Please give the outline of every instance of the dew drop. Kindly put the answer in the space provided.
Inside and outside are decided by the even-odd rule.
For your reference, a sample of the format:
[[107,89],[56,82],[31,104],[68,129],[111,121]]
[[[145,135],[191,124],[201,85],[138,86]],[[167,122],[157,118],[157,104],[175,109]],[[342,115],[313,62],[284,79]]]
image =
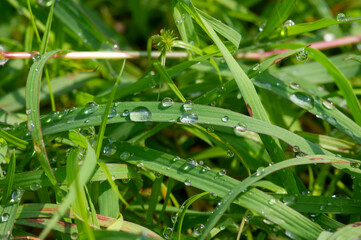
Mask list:
[[9,219],[10,215],[7,213],[5,213],[1,215],[1,222],[7,222]]
[[172,235],[173,231],[173,229],[171,228],[166,228],[163,232],[163,237],[166,239],[170,239]]
[[288,27],[293,26],[296,24],[291,20],[286,20],[283,25],[284,27]]
[[126,160],[130,157],[130,153],[128,152],[123,152],[120,154],[120,158],[124,160]]
[[332,102],[326,100],[325,99],[322,103],[323,106],[327,109],[331,110],[335,108],[335,107]]
[[238,136],[242,136],[242,133],[246,131],[247,131],[247,125],[244,123],[239,123],[235,126],[234,131],[235,135]]
[[171,218],[172,223],[176,223],[178,217],[178,213],[176,213],[172,215]]
[[272,200],[271,198],[268,202],[268,204],[272,206],[273,205],[276,203],[276,200],[272,198]]
[[293,152],[298,153],[296,152],[300,152],[300,150],[299,146],[293,146],[292,148]]
[[210,167],[206,166],[205,166],[201,169],[201,173],[204,173],[210,170]]
[[108,118],[112,118],[116,116],[117,112],[115,108],[112,107],[109,112],[108,114]]
[[337,125],[337,120],[335,118],[331,117],[326,117],[326,121],[332,125]]
[[338,22],[339,21],[347,21],[346,15],[343,13],[339,13],[336,18]]
[[299,51],[296,55],[296,59],[300,62],[302,63],[308,60],[308,51],[304,50]]
[[191,186],[192,184],[192,183],[190,179],[186,179],[184,182],[185,185],[187,186]]
[[126,184],[130,182],[130,179],[129,178],[126,178],[121,180],[124,184]]
[[171,162],[174,163],[179,160],[180,160],[180,157],[178,156],[174,156],[176,157],[172,158]]
[[29,108],[27,110],[26,108],[26,113],[28,116],[31,112],[31,109]]
[[0,66],[6,65],[4,64],[9,60],[4,57],[4,49],[1,45],[0,48]]
[[207,132],[212,133],[214,132],[214,128],[212,126],[208,126],[210,127],[207,127]]
[[10,202],[18,202],[20,201],[22,196],[24,192],[24,190],[20,188],[19,188],[14,191],[12,193]]
[[256,176],[262,176],[260,175],[264,174],[265,170],[263,167],[259,167],[256,172]]
[[155,170],[154,174],[156,178],[160,178],[162,175],[162,174],[156,171]]
[[226,173],[227,173],[225,169],[222,169],[218,171],[217,174],[217,175],[222,176],[226,175]]
[[266,23],[262,23],[261,25],[260,23],[259,30],[261,33],[264,29],[266,25]]
[[217,194],[213,193],[209,193],[209,195],[211,199],[215,199],[217,196]]
[[41,188],[41,185],[38,183],[33,183],[32,185],[31,183],[30,190],[35,191]]
[[37,61],[41,60],[41,55],[39,54],[34,54],[32,58],[33,60],[33,62],[39,62]]
[[190,111],[186,111],[182,113],[180,117],[180,121],[184,123],[196,123],[198,120],[198,114],[194,112]]
[[350,163],[350,167],[353,168],[360,168],[361,164],[360,162],[356,161],[351,161]]
[[98,104],[95,102],[90,102],[88,103],[87,103],[83,110],[83,113],[86,114],[90,114],[94,113],[97,109],[98,108]]
[[261,73],[262,72],[262,68],[260,64],[258,62],[257,64],[251,67],[252,73]]
[[222,117],[221,121],[222,119],[222,122],[228,122],[229,118],[228,116],[223,116],[225,117]]
[[140,168],[144,166],[145,165],[141,162],[139,162],[135,165]]
[[219,229],[223,231],[223,229],[224,231],[226,227],[222,224],[219,228]]
[[162,101],[162,106],[166,108],[171,107],[174,103],[173,99],[169,98],[170,97],[165,97]]
[[184,110],[187,111],[189,111],[193,109],[194,105],[194,103],[192,101],[188,100],[182,105]]
[[106,145],[103,150],[103,154],[108,155],[108,156],[112,155],[116,153],[116,146],[113,144],[108,144],[110,145]]
[[127,109],[123,111],[122,116],[125,117],[129,116],[130,113],[129,110],[128,111]]
[[197,162],[193,159],[188,159],[187,164],[191,166],[192,167],[193,167],[197,166]]
[[229,158],[233,158],[234,156],[234,152],[230,151],[232,150],[227,150],[227,157]]
[[295,93],[290,96],[290,100],[296,104],[297,105],[308,110],[312,109],[314,106],[314,102],[313,98],[309,95],[301,92],[296,92],[298,93]]
[[201,235],[205,227],[203,224],[199,224],[195,226],[194,230],[194,234],[197,236]]
[[324,205],[321,205],[319,209],[322,211],[323,210],[326,208]]
[[297,83],[293,82],[290,83],[290,88],[294,89],[295,90],[299,89],[300,87],[301,86]]
[[335,39],[335,35],[331,33],[326,33],[323,37],[324,41],[329,42]]
[[148,108],[141,106],[134,108],[130,113],[130,118],[132,121],[139,122],[150,121],[152,118],[152,114]]

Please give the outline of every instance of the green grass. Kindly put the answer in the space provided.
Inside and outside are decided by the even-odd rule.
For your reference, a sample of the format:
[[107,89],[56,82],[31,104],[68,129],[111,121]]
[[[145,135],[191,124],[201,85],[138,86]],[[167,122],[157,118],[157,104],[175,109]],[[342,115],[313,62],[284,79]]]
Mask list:
[[[0,45],[10,52],[40,52],[31,59],[9,59],[0,69],[0,232],[1,238],[68,239],[343,239],[357,239],[361,234],[361,163],[360,159],[361,129],[361,109],[359,100],[361,85],[360,44],[361,20],[361,4],[352,0],[344,4],[329,0],[305,1],[266,1],[198,0],[146,1],[6,0],[1,3]],[[54,59],[53,55],[76,51],[93,51],[95,55],[116,50],[141,52],[160,51],[160,58],[145,57],[125,60],[105,59]],[[167,58],[168,51],[187,51],[187,58]],[[262,59],[261,52],[273,52],[277,54]],[[258,56],[238,58],[234,56]]]

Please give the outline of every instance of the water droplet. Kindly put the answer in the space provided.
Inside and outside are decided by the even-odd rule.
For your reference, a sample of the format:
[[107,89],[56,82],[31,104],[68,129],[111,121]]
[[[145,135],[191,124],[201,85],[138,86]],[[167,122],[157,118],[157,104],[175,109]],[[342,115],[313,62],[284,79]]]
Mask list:
[[194,230],[194,234],[197,236],[201,235],[205,227],[203,224],[199,224],[195,226]]
[[239,123],[235,126],[234,131],[235,135],[238,136],[242,136],[242,133],[246,131],[247,131],[247,125],[243,123]]
[[292,148],[293,152],[298,153],[296,152],[300,152],[300,150],[299,146],[293,146]]
[[1,222],[7,222],[9,219],[10,215],[7,213],[3,213],[5,214],[2,214],[1,218]]
[[169,228],[167,228],[163,231],[163,235],[165,239],[170,239],[172,235],[173,231],[173,229],[168,227]]
[[332,102],[325,100],[322,102],[322,105],[326,108],[330,110],[335,109],[335,107]]
[[326,208],[324,205],[321,205],[319,209],[322,211],[323,210]]
[[196,123],[198,120],[198,114],[194,112],[190,111],[186,111],[182,113],[180,117],[180,121],[184,123]]
[[312,109],[314,106],[314,102],[313,98],[309,95],[301,92],[296,92],[298,93],[295,93],[290,96],[290,100],[296,104],[297,105],[308,110]]
[[95,102],[91,102],[87,103],[82,112],[85,114],[90,114],[94,113],[97,109],[98,108],[98,104]]
[[37,69],[36,67],[35,71],[39,71],[38,67]]
[[215,199],[217,196],[217,194],[213,193],[209,193],[209,195],[211,199]]
[[276,203],[276,199],[273,199],[273,198],[269,200],[268,203],[268,204],[272,206],[273,205]]
[[129,110],[124,110],[122,114],[123,117],[125,117],[129,116],[130,113]]
[[223,229],[224,231],[226,227],[222,224],[219,228],[219,229],[223,231]]
[[172,158],[171,162],[173,163],[181,159],[180,158],[179,156],[176,156]]
[[225,169],[222,169],[218,171],[217,174],[217,175],[222,176],[226,175],[226,173],[227,173]]
[[108,144],[110,145],[106,145],[103,150],[103,152],[104,154],[109,156],[115,154],[117,150],[115,145],[113,144]]
[[22,196],[24,192],[24,190],[20,188],[19,188],[14,191],[12,193],[10,202],[18,202],[20,201]]
[[26,113],[28,116],[31,112],[31,109],[29,108],[30,109],[26,109]]
[[184,182],[185,185],[187,186],[191,186],[192,184],[192,183],[190,179],[186,179]]
[[6,65],[4,64],[9,60],[4,57],[4,49],[1,45],[0,48],[0,66]]
[[294,89],[295,90],[299,89],[300,87],[301,86],[297,83],[293,82],[290,83],[290,88]]
[[265,21],[264,23],[260,24],[259,29],[259,30],[261,33],[264,29],[266,25]]
[[83,122],[85,123],[89,123],[90,121],[90,119],[87,119]]
[[124,184],[126,184],[130,182],[130,179],[129,178],[126,178],[121,180]]
[[197,162],[193,159],[188,159],[187,164],[191,166],[192,167],[193,167],[197,166]]
[[286,20],[283,25],[284,27],[288,27],[293,26],[296,24],[291,20]]
[[214,132],[214,128],[212,126],[208,126],[210,127],[207,127],[207,132],[212,133]]
[[187,111],[189,111],[193,109],[194,105],[194,103],[192,101],[188,100],[182,105],[184,110]]
[[130,113],[130,119],[133,121],[137,122],[150,121],[152,118],[152,114],[148,108],[141,106],[134,108]]
[[301,158],[305,156],[306,155],[302,152],[300,152],[296,154],[296,158]]
[[109,112],[108,114],[108,118],[112,118],[116,116],[117,114],[117,113],[116,109],[112,107]]
[[337,120],[335,118],[331,117],[326,117],[326,121],[332,125],[337,125]]
[[361,164],[360,162],[356,161],[351,161],[350,163],[350,167],[353,168],[360,168]]
[[343,13],[338,13],[337,18],[336,16],[337,21],[347,21],[346,15]]
[[304,50],[299,51],[296,55],[296,58],[298,61],[303,63],[304,62],[308,60],[308,51]]
[[234,152],[230,151],[232,150],[227,150],[227,157],[229,158],[233,158],[234,156]]
[[256,176],[262,176],[260,175],[264,174],[265,170],[263,167],[259,167],[256,172]]
[[335,39],[335,35],[331,33],[326,33],[323,37],[324,41],[329,42]]
[[41,185],[38,183],[33,183],[32,185],[31,183],[30,190],[35,191],[41,188]]
[[170,97],[165,97],[162,101],[162,106],[166,108],[171,107],[174,103],[173,99],[169,98]]
[[128,152],[123,152],[120,154],[120,158],[124,160],[126,160],[130,157],[130,153]]
[[223,116],[221,120],[223,121],[221,122],[226,122],[230,119],[229,118],[228,116],[224,116],[224,118]]
[[135,165],[140,168],[144,166],[143,162],[139,162]]
[[258,63],[253,66],[251,68],[252,73],[261,73],[262,72],[262,68],[260,64]]
[[174,213],[171,217],[171,219],[172,223],[176,223],[178,217],[178,213]]
[[115,51],[119,51],[120,49],[118,45],[116,43],[115,45],[114,43],[113,48]]
[[41,60],[41,55],[39,54],[34,54],[32,58],[33,60],[33,62],[37,62],[37,61]]

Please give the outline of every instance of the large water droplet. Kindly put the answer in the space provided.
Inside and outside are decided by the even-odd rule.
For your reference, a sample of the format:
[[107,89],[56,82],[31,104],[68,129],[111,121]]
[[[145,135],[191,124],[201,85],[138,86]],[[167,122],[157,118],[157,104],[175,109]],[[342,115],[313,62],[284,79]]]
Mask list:
[[303,63],[304,62],[308,60],[308,51],[304,50],[299,51],[296,55],[296,58],[298,61]]
[[141,106],[134,108],[130,113],[130,118],[132,121],[141,122],[146,121],[150,121],[152,118],[152,114],[148,108]]
[[198,114],[194,112],[190,111],[186,111],[182,113],[180,117],[180,121],[184,123],[196,123],[198,120]]
[[283,26],[286,27],[294,26],[296,24],[291,20],[287,20],[285,21]]
[[33,183],[32,185],[31,183],[30,190],[35,191],[41,188],[41,185],[38,183]]
[[112,118],[116,116],[117,114],[117,113],[116,109],[112,107],[109,112],[108,114],[108,118]]
[[116,152],[116,146],[113,144],[109,144],[105,146],[103,150],[103,152],[104,154],[109,156],[115,154]]
[[222,119],[222,122],[228,122],[229,118],[228,116],[223,116],[225,117],[222,117],[221,121]]
[[247,125],[244,123],[238,123],[234,128],[234,132],[236,136],[242,136],[243,134],[243,132],[247,131]]
[[189,111],[193,109],[194,105],[194,103],[192,101],[188,100],[183,104],[183,108],[185,111]]
[[14,191],[12,193],[10,202],[18,202],[20,201],[22,196],[24,192],[24,190],[20,188],[19,188]]
[[162,106],[166,108],[171,107],[174,103],[174,102],[171,98],[167,97],[163,99],[162,102]]
[[34,54],[32,58],[34,62],[38,62],[37,61],[41,60],[41,55],[39,54]]
[[191,186],[192,184],[192,183],[190,179],[186,179],[184,182],[185,185],[187,186]]
[[9,60],[4,57],[4,51],[3,47],[0,46],[0,66],[2,66]]
[[314,102],[313,98],[309,95],[301,92],[296,92],[298,93],[295,93],[290,96],[290,100],[296,104],[297,105],[308,110],[313,108],[314,106]]
[[346,15],[343,13],[339,13],[336,18],[338,22],[339,21],[347,21]]
[[194,234],[197,236],[201,235],[205,227],[203,224],[199,224],[195,226],[194,230]]
[[1,215],[1,222],[7,222],[9,219],[10,215],[7,213],[5,213]]
[[88,103],[87,103],[83,110],[83,113],[86,114],[90,114],[94,113],[97,109],[98,108],[98,104],[95,102],[90,102]]

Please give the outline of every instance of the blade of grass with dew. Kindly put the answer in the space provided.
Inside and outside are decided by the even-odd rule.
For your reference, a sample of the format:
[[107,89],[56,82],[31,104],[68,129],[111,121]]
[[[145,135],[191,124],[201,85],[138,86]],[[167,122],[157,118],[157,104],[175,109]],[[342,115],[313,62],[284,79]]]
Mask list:
[[182,226],[186,212],[191,205],[196,201],[209,194],[208,192],[204,192],[193,196],[186,200],[184,204],[181,212],[177,219],[178,223],[177,232],[177,239],[180,240],[181,238],[181,234]]
[[[247,187],[251,186],[254,183],[268,175],[272,173],[288,167],[299,165],[311,164],[318,163],[330,163],[334,162],[343,163],[349,164],[349,161],[346,161],[332,157],[324,156],[321,158],[318,156],[306,156],[308,157],[297,158],[283,161],[275,164],[266,168],[260,169],[255,173],[249,177],[243,180],[239,185],[232,189],[230,191],[227,197],[224,198],[221,203],[214,211],[210,218],[208,219],[204,229],[200,237],[201,240],[204,239],[234,200],[236,199],[238,195],[245,191]],[[283,203],[275,200],[269,202],[269,204],[274,206]],[[306,237],[302,235],[306,232],[292,232],[296,235]],[[307,237],[311,238],[311,234]]]
[[49,179],[54,186],[57,184],[55,177],[52,172],[51,169],[46,152],[45,145],[43,140],[40,119],[40,105],[39,101],[40,83],[43,69],[48,59],[53,55],[61,50],[55,50],[50,52],[43,55],[41,60],[34,62],[29,72],[26,87],[26,106],[28,117],[28,127],[33,139],[34,148],[36,152],[39,159],[40,163],[46,174]]
[[9,164],[8,165],[7,173],[4,183],[5,181],[5,185],[4,190],[2,196],[1,205],[6,205],[6,203],[10,200],[12,192],[13,192],[13,185],[15,172],[16,160],[15,155],[15,151],[13,151],[11,155]]
[[329,240],[348,239],[358,239],[361,233],[361,229],[360,222],[355,222],[357,223],[350,224],[343,227],[339,229],[337,229],[337,231],[332,233],[327,231],[322,232],[318,239],[319,240]]
[[[190,0],[181,0],[182,5],[192,16],[196,21],[212,39],[214,41],[224,57],[231,72],[241,92],[247,107],[247,109],[251,117],[254,117],[269,122],[267,114],[262,104],[252,83],[248,77],[244,72],[230,53],[227,49],[210,24],[203,18],[199,14],[194,7]],[[265,136],[261,136],[262,140],[270,155],[273,161],[277,162],[285,159],[285,157],[278,140],[271,137]],[[292,173],[285,171],[280,174],[286,189],[290,192],[298,192],[298,188]]]
[[285,38],[302,34],[325,28],[331,26],[336,25],[353,22],[359,22],[361,19],[361,17],[353,17],[355,18],[350,18],[345,21],[338,21],[334,19],[326,18],[321,19],[314,22],[297,24],[296,25],[287,27],[287,30],[283,29],[280,29],[273,32],[269,37],[269,39],[280,38]]
[[111,110],[112,102],[113,104],[114,97],[122,76],[126,61],[127,60],[124,60],[119,74],[117,78],[112,91],[110,95],[107,103],[105,109],[104,114],[102,118],[102,122],[99,129],[98,136],[96,143],[95,149],[97,158],[99,158],[100,153],[102,146],[103,139],[106,126],[109,115],[109,111]]
[[[94,170],[95,170],[97,159],[95,153],[93,149],[89,143],[87,143],[86,155],[84,159],[83,164],[80,168],[77,176],[77,180],[76,184],[80,186],[84,185],[90,180]],[[46,237],[52,228],[63,215],[70,206],[76,199],[76,187],[74,181],[71,186],[67,195],[56,213],[51,219],[49,223],[39,236],[42,240]],[[82,136],[78,137],[86,138]]]
[[6,131],[2,129],[0,129],[0,137],[1,137],[7,141],[7,142],[12,144],[17,147],[23,150],[25,150],[27,148],[28,142],[25,141],[14,136]]
[[16,215],[19,204],[24,192],[22,189],[18,189],[13,192],[11,196],[11,200],[6,203],[2,208],[1,214],[0,231],[0,238],[3,239],[8,239],[12,236],[11,235],[15,222]]
[[[217,194],[220,197],[228,196],[230,190],[242,183],[225,175],[221,176],[216,172],[211,170],[205,170],[200,166],[189,168],[185,160],[171,161],[175,157],[170,155],[150,149],[145,149],[141,147],[133,146],[126,144],[116,144],[119,150],[135,154],[124,161],[133,164],[137,164],[141,162],[145,168],[154,171],[158,171],[163,174],[167,174],[178,181],[191,183],[193,187]],[[321,229],[315,225],[311,221],[290,208],[283,204],[271,205],[267,202],[274,198],[256,189],[249,189],[238,197],[235,203],[258,213],[293,233],[297,232],[298,234],[303,233],[305,227],[311,231],[307,233],[316,238]],[[339,161],[345,162],[336,164],[348,165],[350,162],[343,159]],[[315,157],[324,157],[322,156],[312,156]],[[297,225],[293,224],[297,221]]]
[[272,12],[272,13],[274,13],[269,16],[265,26],[259,36],[259,38],[263,38],[267,36],[272,33],[275,29],[283,25],[283,22],[287,19],[295,5],[296,0],[285,0],[287,1],[278,0],[274,6]]
[[[82,86],[88,81],[92,79],[97,77],[97,73],[80,73],[73,75],[69,75],[52,79],[50,83],[51,83],[54,96],[58,96],[62,94],[67,93]],[[0,98],[0,105],[5,111],[12,112],[17,111],[25,107],[26,104],[25,99],[25,88],[19,88],[5,95]],[[49,90],[46,83],[42,82],[40,88],[39,97],[40,103],[49,98]]]
[[[38,185],[43,187],[47,187],[51,186],[49,179],[44,175],[44,171],[38,170],[39,171],[24,172],[15,174],[14,183],[14,188],[21,188],[29,191],[32,185]],[[132,166],[128,166],[124,164],[106,164],[108,168],[111,175],[116,179],[139,179],[140,177],[136,170]],[[102,171],[99,166],[97,166],[94,173],[89,181],[92,182],[96,182],[108,180]],[[54,174],[59,184],[65,184],[66,178],[66,168],[59,168],[54,170]],[[5,179],[0,179],[0,188],[6,188],[6,183]]]

